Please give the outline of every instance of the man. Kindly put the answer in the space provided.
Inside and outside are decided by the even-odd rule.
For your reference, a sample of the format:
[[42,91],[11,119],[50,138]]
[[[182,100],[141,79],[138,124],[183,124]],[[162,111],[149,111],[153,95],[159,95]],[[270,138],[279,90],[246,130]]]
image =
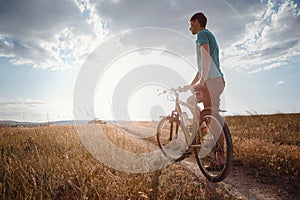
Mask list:
[[[220,96],[224,89],[225,83],[223,78],[223,74],[220,69],[219,54],[219,50],[218,45],[214,36],[208,29],[206,29],[207,20],[206,16],[202,13],[196,13],[191,17],[190,22],[190,30],[193,35],[197,35],[196,47],[198,70],[191,84],[192,90],[197,94],[188,98],[187,102],[195,105],[200,102],[203,102],[204,108],[213,109],[219,110],[220,102]],[[208,171],[209,170],[221,170],[225,163],[225,159],[223,153],[219,153],[224,150],[220,150],[220,152],[216,152],[216,162],[212,163],[206,167]],[[224,149],[224,138],[221,134],[217,143],[218,143],[219,148]],[[203,129],[207,125],[204,121],[199,127]]]
[[214,36],[207,28],[206,30],[207,19],[203,13],[196,13],[191,17],[190,22],[190,30],[193,35],[197,35],[196,47],[198,70],[191,84],[194,92],[201,92],[203,96],[193,96],[189,98],[188,102],[194,102],[198,103],[202,99],[205,108],[219,109],[220,103],[220,96],[224,89],[225,83],[223,78],[223,74],[220,69],[219,54],[219,50],[218,45]]

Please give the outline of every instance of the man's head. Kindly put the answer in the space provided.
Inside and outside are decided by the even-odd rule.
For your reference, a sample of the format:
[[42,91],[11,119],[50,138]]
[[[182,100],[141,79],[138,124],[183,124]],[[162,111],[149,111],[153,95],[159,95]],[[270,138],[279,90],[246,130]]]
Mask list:
[[200,30],[205,29],[207,23],[207,19],[205,15],[204,14],[200,12],[201,13],[197,13],[192,16],[190,20],[190,30],[192,33],[193,34],[197,34]]

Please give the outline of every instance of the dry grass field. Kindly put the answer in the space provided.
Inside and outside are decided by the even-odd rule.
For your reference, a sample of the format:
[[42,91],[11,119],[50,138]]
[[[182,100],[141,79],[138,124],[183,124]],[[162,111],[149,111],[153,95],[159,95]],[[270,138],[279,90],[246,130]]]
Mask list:
[[[0,127],[0,199],[7,199],[209,199],[214,198],[221,199],[230,199],[235,198],[228,194],[224,194],[220,191],[213,194],[206,187],[206,182],[201,181],[181,166],[174,163],[165,168],[155,172],[143,173],[127,173],[118,171],[105,166],[92,157],[82,144],[74,126],[42,126],[40,127]],[[253,169],[254,174],[268,180],[284,181],[299,188],[300,177],[300,114],[290,114],[288,115],[244,116],[226,117],[232,133],[234,148],[235,163]],[[136,141],[116,131],[112,125],[106,124],[104,127],[110,139],[120,146],[135,147],[132,151],[148,151],[147,148],[140,147]]]
[[278,114],[274,115],[264,115],[242,116],[227,117],[226,120],[228,123],[231,131],[234,147],[234,154],[236,163],[239,163],[251,170],[254,175],[259,176],[266,182],[271,181],[286,182],[295,187],[300,189],[300,114]]
[[[132,174],[118,171],[107,167],[100,163],[89,154],[82,144],[76,131],[76,128],[72,126],[44,126],[40,127],[25,128],[23,127],[4,127],[0,128],[0,149],[1,153],[0,166],[0,199],[178,199],[182,198],[187,199],[204,199],[223,196],[223,194],[213,194],[206,189],[205,183],[200,183],[198,179],[190,174],[187,170],[175,164],[170,165],[166,168],[156,172],[148,173],[136,173]],[[116,137],[110,134],[110,139],[119,138],[116,144],[120,146],[125,145],[126,141],[130,143],[135,141],[129,139],[125,136]],[[112,129],[111,133],[116,133],[116,129]],[[110,125],[103,125],[108,130]]]

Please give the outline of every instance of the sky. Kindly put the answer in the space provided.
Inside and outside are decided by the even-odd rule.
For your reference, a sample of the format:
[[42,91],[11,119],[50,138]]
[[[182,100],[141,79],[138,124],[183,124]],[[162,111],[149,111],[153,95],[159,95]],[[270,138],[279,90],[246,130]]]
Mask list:
[[91,118],[114,119],[153,119],[170,111],[172,105],[163,94],[158,97],[158,92],[164,89],[190,83],[196,72],[195,37],[189,31],[189,19],[195,12],[204,12],[208,19],[207,29],[213,32],[219,44],[221,68],[225,76],[226,86],[220,107],[227,110],[227,115],[290,113],[300,112],[299,72],[300,54],[300,0],[209,0],[187,0],[183,1],[175,0],[98,0],[0,0],[0,120],[35,121],[39,122],[74,119],[79,112]]

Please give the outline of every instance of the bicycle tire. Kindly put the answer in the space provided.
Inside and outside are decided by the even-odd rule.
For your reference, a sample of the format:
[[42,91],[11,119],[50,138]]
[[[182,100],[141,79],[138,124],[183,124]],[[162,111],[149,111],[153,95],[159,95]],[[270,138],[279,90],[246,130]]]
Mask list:
[[183,133],[180,132],[179,126],[180,126],[179,122],[177,122],[171,121],[169,117],[165,117],[158,122],[157,133],[157,137],[158,145],[162,152],[164,156],[169,157],[171,161],[172,160],[175,160],[179,158],[184,152],[185,150],[184,148],[185,140],[182,139]]
[[[200,143],[202,147],[200,148],[195,148],[195,154],[198,166],[203,174],[209,181],[214,182],[219,182],[225,179],[228,175],[231,169],[233,158],[233,146],[230,131],[227,124],[223,119],[218,113],[211,110],[203,110],[200,114],[201,118],[199,128],[203,122],[209,121],[210,125],[212,122],[210,121],[214,120],[216,124],[220,124],[214,126],[219,126],[219,129],[222,130],[217,140],[217,142],[214,138],[215,146],[210,145],[212,149],[206,148],[208,151],[203,153],[202,148],[205,149],[203,146],[205,146],[205,142],[209,143],[208,140],[203,139],[203,137],[200,137],[201,132],[199,130],[195,142],[199,144]],[[223,155],[220,153],[220,157],[225,156],[225,164],[221,168],[209,169],[206,165],[215,162],[214,157],[218,152],[216,151],[221,152],[223,151]],[[220,137],[224,137],[224,143],[222,151],[222,147],[216,147],[223,145],[219,145],[221,139]],[[199,141],[202,138],[203,141]]]

